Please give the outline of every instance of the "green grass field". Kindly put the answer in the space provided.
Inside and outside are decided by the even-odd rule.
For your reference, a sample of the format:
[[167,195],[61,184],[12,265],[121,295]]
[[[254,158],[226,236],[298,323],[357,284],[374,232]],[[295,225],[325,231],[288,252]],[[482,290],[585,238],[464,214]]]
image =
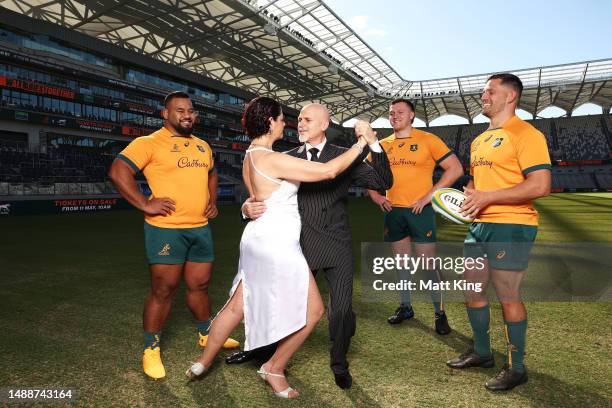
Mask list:
[[[289,382],[300,390],[301,396],[293,401],[279,401],[256,375],[254,363],[228,367],[221,359],[229,353],[223,351],[209,373],[202,380],[187,384],[183,373],[199,352],[192,319],[185,305],[183,291],[177,294],[164,334],[162,348],[168,378],[157,382],[148,380],[141,371],[142,333],[141,322],[142,304],[150,285],[143,247],[142,216],[136,210],[107,213],[0,218],[1,318],[0,387],[67,387],[76,390],[74,405],[102,407],[118,406],[192,407],[270,406],[281,405],[301,407],[498,406],[571,406],[608,407],[612,405],[612,303],[528,302],[529,322],[526,363],[530,378],[528,383],[502,395],[486,392],[482,384],[501,367],[505,353],[500,307],[492,305],[492,339],[497,368],[452,371],[443,362],[468,348],[470,332],[463,303],[453,303],[446,305],[453,333],[442,338],[433,332],[433,307],[427,302],[415,303],[416,318],[397,327],[385,323],[396,303],[360,303],[360,281],[356,275],[354,304],[358,325],[349,356],[355,385],[347,392],[336,387],[328,363],[327,322],[325,318],[289,364]],[[541,216],[540,241],[551,242],[612,241],[612,197],[608,195],[559,194],[537,201]],[[238,245],[243,226],[239,220],[237,206],[226,206],[213,224],[217,260],[210,292],[215,310],[224,304],[237,263]],[[356,252],[361,241],[380,241],[383,217],[368,199],[355,199],[350,205]],[[466,227],[440,223],[439,240],[463,240]],[[324,278],[317,278],[324,298],[328,297]],[[243,341],[243,329],[240,325],[233,337]]]

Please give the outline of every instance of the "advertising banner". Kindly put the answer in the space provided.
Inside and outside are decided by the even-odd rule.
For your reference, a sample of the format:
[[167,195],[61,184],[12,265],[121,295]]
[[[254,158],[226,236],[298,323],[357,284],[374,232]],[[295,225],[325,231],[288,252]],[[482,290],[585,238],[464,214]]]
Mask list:
[[83,212],[94,212],[107,211],[121,209],[129,209],[133,208],[127,201],[121,198],[97,198],[86,197],[77,199],[57,199],[35,200],[3,201],[0,198],[0,217],[22,215],[45,214],[54,214]]

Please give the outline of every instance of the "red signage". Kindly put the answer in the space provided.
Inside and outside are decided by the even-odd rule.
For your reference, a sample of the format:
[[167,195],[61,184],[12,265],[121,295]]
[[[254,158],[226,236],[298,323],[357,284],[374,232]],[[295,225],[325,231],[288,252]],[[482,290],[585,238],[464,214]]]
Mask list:
[[121,126],[121,134],[127,136],[131,136],[135,137],[144,136],[149,134],[152,133],[148,130],[138,128],[134,128],[125,126]]
[[568,166],[587,165],[600,165],[604,162],[601,160],[578,160],[576,161],[558,161],[556,162],[558,166]]
[[50,86],[31,81],[16,79],[11,79],[4,77],[0,77],[0,85],[11,88],[33,93],[44,95],[55,96],[70,99],[75,99],[75,92],[69,89]]
[[232,150],[237,150],[246,151],[250,145],[242,143],[238,143],[234,142],[233,144],[232,142]]
[[75,121],[79,128],[87,130],[98,131],[102,132],[109,133],[113,130],[114,126],[113,124],[88,120],[77,119]]
[[137,104],[130,102],[126,102],[125,104],[127,108],[131,111],[143,113],[152,114],[155,112],[155,108],[148,106]]

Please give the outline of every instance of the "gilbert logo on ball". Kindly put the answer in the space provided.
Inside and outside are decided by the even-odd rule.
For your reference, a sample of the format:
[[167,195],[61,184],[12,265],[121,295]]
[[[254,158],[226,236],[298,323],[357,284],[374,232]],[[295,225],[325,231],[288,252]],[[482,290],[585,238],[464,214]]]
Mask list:
[[435,191],[432,196],[432,205],[434,210],[446,219],[457,224],[466,224],[471,222],[474,220],[460,214],[460,209],[466,196],[463,192],[452,188],[442,188]]

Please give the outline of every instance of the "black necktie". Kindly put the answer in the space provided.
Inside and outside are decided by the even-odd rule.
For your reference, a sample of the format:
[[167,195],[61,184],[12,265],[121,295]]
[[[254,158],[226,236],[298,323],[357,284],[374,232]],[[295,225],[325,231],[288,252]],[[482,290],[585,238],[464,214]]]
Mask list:
[[318,161],[318,155],[319,149],[318,149],[315,147],[312,148],[307,151],[311,154],[310,162],[311,161]]

